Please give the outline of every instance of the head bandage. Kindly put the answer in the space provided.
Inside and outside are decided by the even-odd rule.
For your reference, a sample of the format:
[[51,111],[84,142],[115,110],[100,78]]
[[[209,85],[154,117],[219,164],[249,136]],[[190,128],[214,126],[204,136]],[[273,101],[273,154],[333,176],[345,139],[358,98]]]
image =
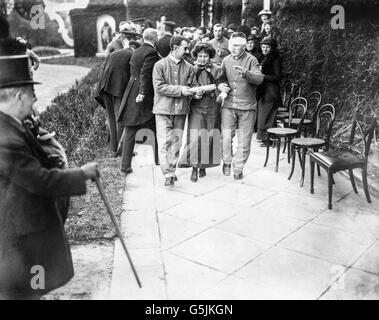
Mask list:
[[241,37],[238,37],[234,38],[230,38],[229,42],[229,46],[236,45],[246,45],[247,43],[247,42],[246,38]]

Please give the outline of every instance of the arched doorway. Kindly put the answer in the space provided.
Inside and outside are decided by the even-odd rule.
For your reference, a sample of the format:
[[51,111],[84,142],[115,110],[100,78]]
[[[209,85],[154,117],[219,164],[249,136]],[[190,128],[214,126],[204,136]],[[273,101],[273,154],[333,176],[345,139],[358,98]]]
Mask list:
[[103,15],[98,17],[97,22],[97,42],[98,52],[101,53],[105,52],[106,47],[108,43],[112,40],[112,35],[116,30],[116,24],[115,20],[112,16],[108,15]]

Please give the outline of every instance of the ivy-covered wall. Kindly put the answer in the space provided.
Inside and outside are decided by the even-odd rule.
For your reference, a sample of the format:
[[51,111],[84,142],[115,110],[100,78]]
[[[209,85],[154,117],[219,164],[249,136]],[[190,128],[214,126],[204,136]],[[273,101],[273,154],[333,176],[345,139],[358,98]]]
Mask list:
[[321,1],[313,0],[283,0],[278,2],[275,18],[280,33],[284,64],[284,69],[290,80],[299,84],[309,93],[314,90],[319,90],[323,96],[323,103],[334,103],[338,111],[337,122],[341,124],[350,121],[352,112],[357,108],[370,114],[379,116],[379,6],[377,0],[364,0],[360,1],[342,0],[337,2],[345,8],[345,30],[333,30],[330,23],[332,18],[331,9],[337,1],[325,0]]

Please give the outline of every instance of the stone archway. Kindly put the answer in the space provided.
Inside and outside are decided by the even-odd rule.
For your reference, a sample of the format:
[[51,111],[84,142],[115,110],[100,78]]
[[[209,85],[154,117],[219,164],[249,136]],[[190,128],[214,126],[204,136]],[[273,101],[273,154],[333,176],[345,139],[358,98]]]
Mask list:
[[[97,18],[96,28],[97,32],[97,43],[98,53],[102,53],[105,52],[106,44],[110,42],[112,39],[112,35],[116,30],[116,24],[115,20],[112,16],[108,15],[102,15]],[[108,25],[110,29],[109,31],[107,26],[105,25]]]

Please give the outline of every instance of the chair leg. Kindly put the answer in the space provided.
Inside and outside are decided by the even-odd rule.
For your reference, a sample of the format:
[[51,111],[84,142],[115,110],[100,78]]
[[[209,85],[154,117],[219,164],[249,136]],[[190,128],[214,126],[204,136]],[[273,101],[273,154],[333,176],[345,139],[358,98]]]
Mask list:
[[299,162],[301,167],[302,170],[303,168],[303,163],[301,155],[301,151],[299,147],[297,150]]
[[281,143],[281,139],[279,136],[277,143],[277,152],[276,161],[275,172],[278,172],[279,163],[280,151]]
[[[320,167],[317,163],[317,173],[319,177],[321,176],[321,172]],[[316,148],[315,147],[314,152],[318,152],[320,150]]]
[[294,172],[296,159],[296,154],[295,150],[296,148],[293,144],[291,148],[292,161],[292,165],[290,174],[288,178],[289,181],[292,177]]
[[287,146],[287,142],[288,140],[287,139],[289,138],[285,137],[284,147],[283,150],[283,155],[285,153]]
[[333,186],[335,183],[335,181],[333,175],[332,175],[331,179]]
[[332,208],[332,198],[333,184],[334,178],[333,180],[333,175],[329,170],[328,172],[328,209],[331,210]]
[[269,158],[270,144],[270,140],[268,137],[268,142],[266,146],[266,157],[264,165],[265,168],[267,165],[268,160]]
[[302,175],[301,180],[300,187],[303,187],[304,185],[305,172],[306,156],[306,149],[304,146],[302,149]]
[[371,200],[368,187],[367,178],[367,167],[363,167],[365,168],[362,168],[362,181],[365,194],[366,198],[368,203],[371,203]]
[[349,175],[352,186],[355,193],[358,193],[355,182],[353,171],[352,169],[347,170],[349,171]]
[[312,195],[314,192],[314,176],[315,166],[315,162],[311,160],[310,161],[310,191]]
[[291,149],[291,140],[293,140],[289,137],[288,136],[287,145],[288,149],[287,156],[287,160],[289,165],[290,163],[290,159],[291,151],[290,153]]

